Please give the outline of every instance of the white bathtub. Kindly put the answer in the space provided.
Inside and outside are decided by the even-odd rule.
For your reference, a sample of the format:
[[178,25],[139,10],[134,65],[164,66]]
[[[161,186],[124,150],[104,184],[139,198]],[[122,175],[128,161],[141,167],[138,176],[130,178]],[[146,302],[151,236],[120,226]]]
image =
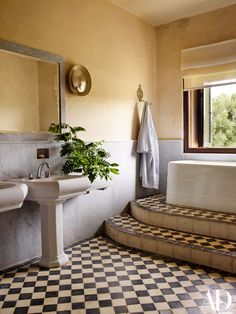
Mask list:
[[236,162],[219,162],[186,160],[182,161],[175,161],[169,162],[168,167],[167,190],[167,202],[173,204],[213,210],[223,212],[236,213]]

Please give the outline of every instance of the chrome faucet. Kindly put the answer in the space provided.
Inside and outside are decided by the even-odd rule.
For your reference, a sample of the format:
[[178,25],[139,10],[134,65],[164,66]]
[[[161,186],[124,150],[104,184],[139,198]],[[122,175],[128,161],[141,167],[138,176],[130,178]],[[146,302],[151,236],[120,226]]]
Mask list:
[[46,166],[48,170],[46,171],[45,172],[45,176],[47,179],[50,175],[50,172],[49,171],[50,167],[48,163],[45,161],[43,161],[39,166],[37,172],[37,178],[41,178],[41,173],[44,166]]

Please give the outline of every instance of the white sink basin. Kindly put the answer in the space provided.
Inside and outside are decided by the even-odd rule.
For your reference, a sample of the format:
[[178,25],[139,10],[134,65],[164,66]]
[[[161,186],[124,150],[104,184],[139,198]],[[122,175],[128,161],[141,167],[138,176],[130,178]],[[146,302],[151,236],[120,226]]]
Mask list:
[[26,185],[22,183],[17,183],[1,181],[0,184],[0,213],[2,212],[21,207],[24,200],[26,196],[28,190],[27,185]]
[[91,183],[87,177],[80,175],[63,175],[59,176],[57,175],[53,175],[48,178],[32,179],[24,178],[14,179],[18,181],[25,183],[28,187],[28,193],[25,200],[37,201],[38,202],[49,200],[65,200],[73,197],[77,195],[85,192],[91,187]]
[[34,179],[24,178],[12,179],[13,181],[24,183],[28,186],[28,193],[25,200],[35,201],[40,204],[41,222],[42,253],[41,259],[39,263],[42,266],[50,268],[51,267],[57,267],[68,263],[68,258],[64,252],[63,231],[63,202],[68,199],[84,193],[91,187],[91,183],[87,177],[80,175],[64,175],[60,176],[52,176],[49,178]]
[[[42,253],[39,265],[50,268],[51,267],[57,267],[65,264],[69,261],[64,251],[63,232],[63,202],[68,199],[78,195],[86,193],[92,189],[104,189],[108,186],[106,184],[95,182],[92,185],[87,177],[80,175],[66,175],[56,176],[54,175],[49,178],[34,179],[22,178],[12,179],[13,182],[20,182],[22,186],[28,185],[28,193],[25,200],[35,201],[40,204],[41,222]],[[14,183],[10,183],[10,185],[17,185]]]

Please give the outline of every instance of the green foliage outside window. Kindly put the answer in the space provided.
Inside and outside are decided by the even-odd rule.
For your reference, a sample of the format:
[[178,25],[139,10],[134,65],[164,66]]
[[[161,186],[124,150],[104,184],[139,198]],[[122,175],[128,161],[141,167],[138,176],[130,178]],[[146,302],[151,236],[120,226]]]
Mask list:
[[212,99],[212,147],[236,147],[236,92],[230,96],[225,94],[221,94],[217,97]]

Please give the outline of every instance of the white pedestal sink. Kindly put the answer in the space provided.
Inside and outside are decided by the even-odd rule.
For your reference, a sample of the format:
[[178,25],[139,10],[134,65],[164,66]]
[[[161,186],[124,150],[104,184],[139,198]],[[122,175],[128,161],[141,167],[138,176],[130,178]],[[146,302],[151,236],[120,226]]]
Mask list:
[[0,213],[3,212],[13,209],[21,207],[24,200],[26,196],[28,189],[26,185],[22,183],[16,183],[10,182],[0,181]]
[[24,179],[13,179],[15,180],[23,182],[28,186],[28,193],[25,200],[37,201],[40,205],[41,219],[42,256],[39,263],[40,265],[48,268],[53,267],[57,267],[66,264],[68,261],[68,256],[64,253],[63,230],[63,202],[68,199],[84,193],[91,187],[91,184],[87,177],[79,175],[66,175],[62,176],[51,176],[50,178],[34,179],[33,180],[22,178]]

